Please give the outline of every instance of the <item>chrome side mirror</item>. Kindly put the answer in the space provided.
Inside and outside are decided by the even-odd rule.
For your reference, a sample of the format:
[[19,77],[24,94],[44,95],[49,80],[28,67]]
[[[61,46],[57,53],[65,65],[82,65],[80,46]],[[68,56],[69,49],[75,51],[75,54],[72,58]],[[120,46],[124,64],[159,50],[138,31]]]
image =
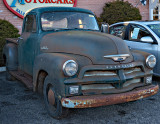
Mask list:
[[140,40],[143,42],[149,43],[153,43],[154,42],[152,38],[149,36],[144,36],[146,37],[142,37]]
[[105,33],[109,33],[109,24],[107,23],[102,23],[101,28],[101,32]]

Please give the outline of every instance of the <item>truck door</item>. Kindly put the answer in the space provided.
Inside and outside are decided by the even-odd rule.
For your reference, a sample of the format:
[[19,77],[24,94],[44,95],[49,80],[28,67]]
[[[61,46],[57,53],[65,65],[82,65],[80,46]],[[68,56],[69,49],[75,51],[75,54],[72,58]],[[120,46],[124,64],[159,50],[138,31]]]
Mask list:
[[31,13],[31,14],[26,16],[24,19],[24,21],[22,33],[20,38],[19,39],[19,46],[18,50],[19,50],[18,52],[19,56],[18,54],[19,60],[19,66],[20,70],[21,70],[31,75],[32,75],[33,71],[34,60],[35,56],[36,48],[36,41],[38,40],[37,23],[36,15],[35,13]]

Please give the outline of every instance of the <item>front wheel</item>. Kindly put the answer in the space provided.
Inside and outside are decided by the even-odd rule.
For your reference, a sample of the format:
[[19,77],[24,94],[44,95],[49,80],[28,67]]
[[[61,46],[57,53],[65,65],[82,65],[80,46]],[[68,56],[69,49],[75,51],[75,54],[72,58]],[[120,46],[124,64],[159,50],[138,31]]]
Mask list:
[[45,105],[50,116],[54,117],[52,118],[60,119],[68,115],[69,109],[62,107],[62,106],[61,102],[57,96],[57,95],[53,86],[53,85],[45,80],[43,90],[44,99]]

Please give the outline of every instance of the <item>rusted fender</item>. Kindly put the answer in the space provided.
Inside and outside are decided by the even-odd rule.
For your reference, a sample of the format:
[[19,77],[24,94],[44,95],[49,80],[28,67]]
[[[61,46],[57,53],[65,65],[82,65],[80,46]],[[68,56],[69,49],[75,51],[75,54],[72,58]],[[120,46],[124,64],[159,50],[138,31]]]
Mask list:
[[62,98],[61,102],[63,107],[70,108],[81,108],[96,107],[108,105],[119,104],[119,103],[123,103],[131,101],[133,101],[147,97],[154,95],[158,92],[159,88],[159,86],[157,85],[148,85],[150,86],[140,87],[142,88],[137,88],[129,92],[122,93],[118,94],[104,95],[100,95],[84,96],[76,96],[68,98]]

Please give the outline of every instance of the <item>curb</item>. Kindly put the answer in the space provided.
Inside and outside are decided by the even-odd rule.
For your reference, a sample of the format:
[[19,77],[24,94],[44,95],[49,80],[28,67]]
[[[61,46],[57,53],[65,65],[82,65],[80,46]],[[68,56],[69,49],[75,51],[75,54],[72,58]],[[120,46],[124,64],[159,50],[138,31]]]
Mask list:
[[2,72],[6,71],[6,67],[0,67],[0,72]]

